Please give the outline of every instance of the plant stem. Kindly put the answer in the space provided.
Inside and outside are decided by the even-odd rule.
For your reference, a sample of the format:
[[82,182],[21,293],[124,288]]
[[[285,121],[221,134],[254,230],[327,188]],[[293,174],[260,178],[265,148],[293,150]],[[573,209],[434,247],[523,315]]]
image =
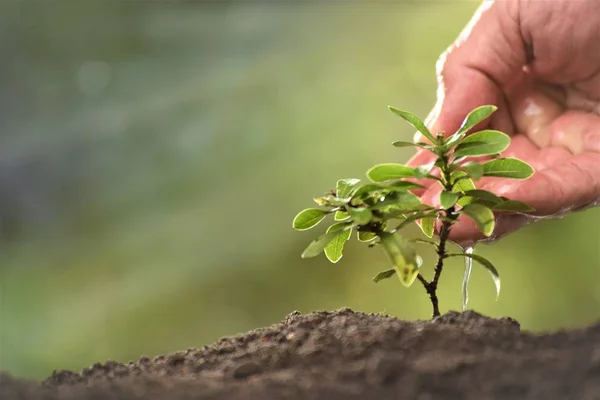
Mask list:
[[[440,231],[439,238],[439,242],[437,250],[438,260],[434,270],[434,276],[431,282],[427,282],[419,273],[418,278],[425,288],[430,298],[433,309],[433,318],[440,316],[439,305],[437,294],[437,288],[440,277],[443,270],[443,264],[444,260],[447,256],[446,249],[446,244],[449,238],[451,228],[458,218],[455,212],[455,207],[453,206],[444,211],[448,219],[444,219]],[[440,169],[446,183],[443,189],[450,191],[452,190],[453,182],[451,182],[451,178],[448,166],[448,160],[446,156],[442,157],[443,165]]]

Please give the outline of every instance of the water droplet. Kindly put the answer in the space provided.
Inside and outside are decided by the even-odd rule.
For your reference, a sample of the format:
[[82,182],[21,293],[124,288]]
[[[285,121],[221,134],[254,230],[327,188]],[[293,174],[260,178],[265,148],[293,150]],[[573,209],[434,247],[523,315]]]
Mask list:
[[[468,283],[470,278],[472,267],[472,257],[465,257],[465,269],[462,284],[462,310],[464,313],[467,309],[468,303]],[[464,248],[464,254],[473,254],[474,250],[474,244],[473,246]]]

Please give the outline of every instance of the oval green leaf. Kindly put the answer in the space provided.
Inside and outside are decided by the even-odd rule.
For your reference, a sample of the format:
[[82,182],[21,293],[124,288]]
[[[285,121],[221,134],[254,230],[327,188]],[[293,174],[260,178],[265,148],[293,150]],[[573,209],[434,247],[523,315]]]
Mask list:
[[345,243],[349,240],[351,235],[352,229],[343,230],[346,224],[342,223],[338,223],[330,226],[327,231],[329,233],[342,231],[334,239],[327,244],[324,250],[326,256],[332,263],[336,263],[342,258],[343,254],[343,250]]
[[500,292],[501,286],[501,282],[499,274],[497,270],[491,262],[484,257],[476,254],[460,253],[451,253],[446,255],[449,257],[467,257],[471,258],[476,261],[486,269],[491,275],[495,285],[496,291],[496,296],[498,297]]
[[464,120],[457,132],[458,134],[466,133],[476,125],[488,118],[497,110],[497,107],[493,105],[485,105],[478,107],[471,111]]
[[396,274],[396,270],[393,268],[385,271],[379,272],[373,279],[374,282],[376,283],[382,280],[390,278]]
[[401,117],[409,123],[421,133],[429,140],[433,143],[437,143],[437,139],[431,133],[425,125],[423,121],[414,114],[409,112],[397,109],[391,106],[387,106],[392,112]]
[[464,214],[471,218],[476,224],[483,234],[487,237],[491,236],[494,230],[495,226],[495,218],[493,213],[491,209],[487,207],[476,203],[468,204],[460,210],[460,213]]
[[440,194],[440,203],[442,207],[442,208],[447,209],[455,205],[458,200],[460,196],[458,193],[445,190],[443,190]]
[[472,134],[466,137],[455,149],[453,156],[455,157],[468,156],[472,157],[497,154],[507,149],[510,144],[510,137],[506,134],[502,132],[494,130],[484,130]]
[[476,189],[472,190],[465,191],[463,195],[457,203],[458,204],[463,207],[467,204],[474,202],[480,202],[485,205],[490,205],[490,207],[496,204],[503,202],[503,200],[494,194],[485,190],[481,190]]
[[372,211],[368,208],[349,208],[349,214],[350,216],[356,223],[360,225],[364,225],[368,224],[371,220],[373,215],[372,216]]
[[359,241],[364,242],[369,242],[377,238],[377,236],[376,234],[372,232],[362,231],[358,231],[357,233],[357,237]]
[[344,231],[352,229],[353,226],[352,223],[344,223],[342,227],[338,230],[330,231],[320,236],[316,239],[312,241],[304,251],[301,256],[303,258],[310,258],[315,257],[321,253],[329,243]]
[[407,287],[410,287],[418,275],[419,265],[418,255],[412,245],[404,238],[396,234],[386,232],[381,235],[381,243],[386,254],[393,265],[402,284]]
[[361,181],[358,179],[341,179],[337,181],[336,188],[336,197],[343,199],[350,197],[353,191],[358,185]]
[[436,217],[429,217],[425,218],[421,218],[419,226],[422,231],[427,237],[432,238],[434,233],[435,227]]
[[402,178],[409,177],[414,177],[415,173],[413,168],[402,164],[392,163],[385,163],[376,165],[368,170],[367,174],[368,178],[375,182],[383,182],[389,180]]
[[534,169],[528,164],[515,158],[502,158],[493,160],[483,163],[484,172],[484,176],[503,177],[517,179],[526,179],[533,175]]
[[528,213],[536,210],[525,203],[519,201],[513,200],[505,200],[493,205],[491,208],[495,211],[515,212],[517,213],[521,212],[524,213]]
[[335,221],[344,221],[350,218],[350,216],[347,212],[343,211],[336,211],[334,218]]
[[451,175],[451,179],[454,183],[452,190],[454,192],[460,193],[476,189],[475,185],[465,172],[461,171],[454,171]]
[[326,216],[329,212],[319,209],[314,208],[310,208],[304,210],[297,214],[293,221],[293,226],[295,230],[302,231],[307,230],[312,228],[321,222]]
[[407,212],[423,210],[423,206],[430,207],[422,204],[419,197],[410,192],[399,191],[397,192],[388,193],[382,200],[371,206],[371,209],[386,212]]
[[476,181],[478,180],[482,177],[484,173],[484,169],[483,165],[478,163],[474,161],[469,161],[461,166],[460,168],[472,179]]

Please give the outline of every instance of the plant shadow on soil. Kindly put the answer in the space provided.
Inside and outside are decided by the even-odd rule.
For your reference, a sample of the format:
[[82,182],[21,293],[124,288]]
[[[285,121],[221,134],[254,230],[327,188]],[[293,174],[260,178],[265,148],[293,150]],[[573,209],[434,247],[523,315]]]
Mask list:
[[600,322],[587,328],[543,334],[521,332],[518,322],[509,318],[492,319],[471,311],[462,313],[450,312],[430,321],[403,321],[386,315],[355,312],[347,308],[330,312],[292,313],[282,322],[241,335],[222,339],[211,345],[123,364],[111,361],[96,364],[79,372],[56,371],[42,383],[22,380],[5,373],[0,375],[0,398],[5,400],[20,399],[216,399],[464,399],[534,399],[553,400],[600,399]]

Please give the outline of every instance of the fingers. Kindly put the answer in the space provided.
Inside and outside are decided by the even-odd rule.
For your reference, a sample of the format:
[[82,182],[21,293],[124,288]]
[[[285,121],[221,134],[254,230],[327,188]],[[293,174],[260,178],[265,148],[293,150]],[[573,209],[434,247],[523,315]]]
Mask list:
[[561,163],[553,167],[537,172],[530,179],[523,181],[508,181],[498,189],[496,194],[524,202],[535,208],[537,216],[551,216],[565,213],[581,206],[600,200],[600,153],[585,152],[573,155]]
[[[485,104],[499,105],[503,99],[503,90],[508,89],[519,76],[526,61],[526,54],[516,16],[516,2],[488,1],[483,4],[457,40],[440,59],[438,63],[438,104],[439,114],[431,124],[431,128],[435,133],[441,131],[451,133],[458,129],[464,118],[472,109]],[[509,126],[506,121],[501,121],[501,125]],[[510,117],[507,112],[503,118]]]

